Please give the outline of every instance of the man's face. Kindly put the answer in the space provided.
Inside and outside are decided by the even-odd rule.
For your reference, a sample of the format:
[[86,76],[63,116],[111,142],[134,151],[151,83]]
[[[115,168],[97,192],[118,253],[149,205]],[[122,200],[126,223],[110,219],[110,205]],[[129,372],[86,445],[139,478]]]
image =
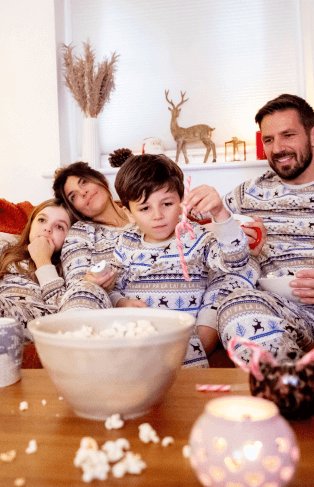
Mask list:
[[314,127],[308,135],[300,120],[297,111],[293,109],[287,109],[265,116],[261,123],[261,131],[264,150],[270,166],[281,178],[281,179],[293,184],[303,184],[314,180],[314,161],[312,165],[312,144],[314,140]]

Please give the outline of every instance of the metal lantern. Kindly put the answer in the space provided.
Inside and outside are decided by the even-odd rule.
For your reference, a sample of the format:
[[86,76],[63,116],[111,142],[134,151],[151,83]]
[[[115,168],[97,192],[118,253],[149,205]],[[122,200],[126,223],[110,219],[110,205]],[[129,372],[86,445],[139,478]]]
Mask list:
[[233,138],[229,141],[225,142],[225,160],[228,161],[245,161],[246,159],[246,142],[242,140],[240,140],[236,137],[231,137]]

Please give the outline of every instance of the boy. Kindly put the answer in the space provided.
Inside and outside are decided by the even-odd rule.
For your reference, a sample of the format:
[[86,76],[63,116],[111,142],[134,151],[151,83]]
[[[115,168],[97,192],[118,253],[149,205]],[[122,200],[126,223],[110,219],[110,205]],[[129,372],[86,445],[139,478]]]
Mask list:
[[[110,296],[114,306],[139,306],[162,307],[189,312],[196,317],[197,332],[208,355],[213,351],[218,341],[215,322],[208,320],[208,307],[203,305],[202,299],[209,282],[221,272],[231,272],[235,275],[240,274],[254,283],[256,278],[255,271],[249,267],[249,255],[246,237],[240,227],[232,218],[215,189],[211,188],[210,212],[215,222],[212,226],[215,234],[197,223],[191,223],[196,237],[192,240],[188,232],[181,237],[190,280],[184,280],[175,235],[175,228],[180,218],[184,193],[183,173],[179,166],[164,155],[155,155],[145,154],[141,156],[130,156],[122,166],[116,176],[115,187],[121,202],[133,225],[127,228],[119,238],[115,253],[116,264],[121,270],[115,286]],[[199,365],[198,357],[202,357],[202,348],[197,335],[190,340],[190,349],[196,349],[196,356],[186,356],[185,365]]]

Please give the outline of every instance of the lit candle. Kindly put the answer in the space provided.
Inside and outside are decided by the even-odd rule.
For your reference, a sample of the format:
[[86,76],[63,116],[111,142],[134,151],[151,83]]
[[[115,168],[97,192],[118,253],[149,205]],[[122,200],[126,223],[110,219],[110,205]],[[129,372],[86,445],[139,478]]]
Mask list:
[[202,415],[198,418],[193,427],[190,435],[191,455],[191,464],[199,480],[204,486],[245,487],[282,487],[288,484],[292,479],[299,456],[299,452],[294,433],[285,419],[279,415],[277,406],[269,400],[247,396],[229,396],[214,399],[208,402]]

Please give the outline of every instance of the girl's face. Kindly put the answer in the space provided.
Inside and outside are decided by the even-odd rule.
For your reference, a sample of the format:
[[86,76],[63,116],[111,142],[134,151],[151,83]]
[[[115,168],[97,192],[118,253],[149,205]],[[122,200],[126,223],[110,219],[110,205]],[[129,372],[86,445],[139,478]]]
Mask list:
[[51,242],[53,243],[54,248],[54,252],[58,251],[61,249],[71,224],[69,216],[66,210],[62,207],[52,206],[48,206],[39,212],[35,217],[31,225],[29,240],[30,243],[36,238],[44,236]]
[[103,214],[109,199],[108,191],[101,185],[82,177],[74,176],[69,176],[64,186],[64,191],[67,199],[74,207],[80,213],[88,218],[97,220],[97,218]]

